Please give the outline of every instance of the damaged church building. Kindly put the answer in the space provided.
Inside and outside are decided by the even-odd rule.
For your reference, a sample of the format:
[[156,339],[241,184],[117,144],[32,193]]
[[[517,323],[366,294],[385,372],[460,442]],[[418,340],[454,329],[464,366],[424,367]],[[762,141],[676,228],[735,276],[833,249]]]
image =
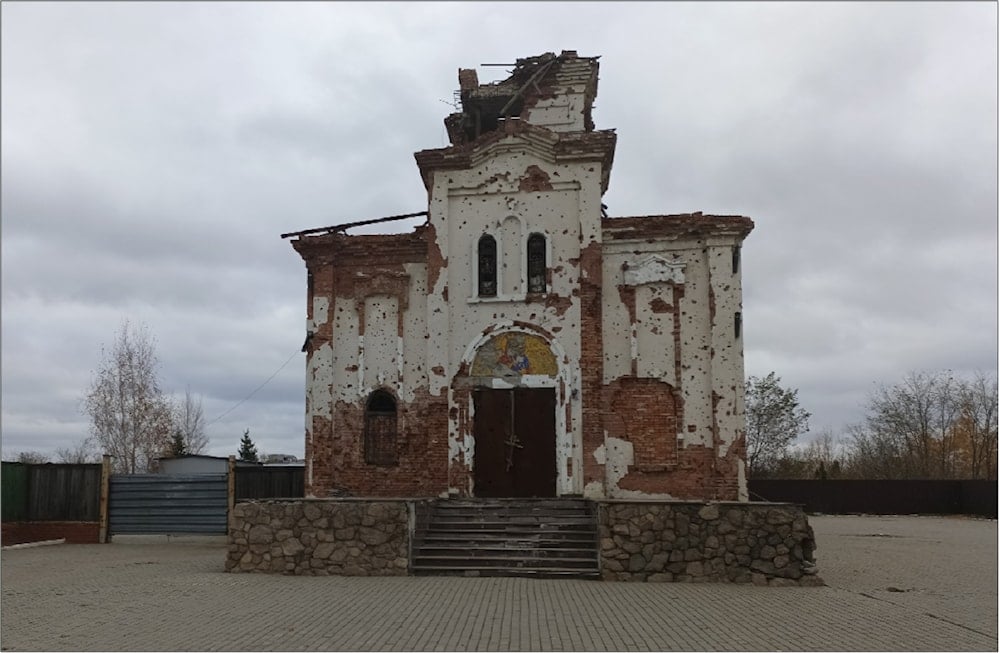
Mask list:
[[605,218],[601,200],[609,185],[616,143],[614,130],[596,130],[591,116],[598,85],[598,60],[566,52],[518,61],[509,80],[481,86],[473,69],[459,71],[461,111],[445,118],[451,146],[417,152],[415,158],[429,197],[426,224],[404,234],[348,235],[341,229],[299,235],[292,243],[308,269],[306,472],[308,496],[514,496],[655,497],[673,499],[745,499],[740,245],[754,226],[750,218],[696,214]]
[[[741,245],[755,225],[748,217],[697,213],[609,217],[601,200],[610,183],[617,136],[613,129],[596,129],[592,115],[598,88],[598,58],[565,51],[516,60],[506,80],[480,84],[475,68],[458,70],[460,110],[444,118],[450,145],[414,153],[427,195],[426,212],[285,233],[307,270],[305,446],[306,509],[318,516],[330,502],[364,499],[391,512],[394,499],[424,499],[417,521],[435,505],[490,506],[489,500],[516,498],[601,504],[598,573],[609,579],[685,580],[701,575],[719,580],[800,579],[812,560],[811,534],[802,513],[776,503],[759,507],[759,521],[747,507],[742,326]],[[700,558],[675,560],[666,544],[648,550],[641,565],[625,541],[650,527],[668,531],[676,521],[701,525]],[[761,552],[715,541],[759,525],[774,531],[771,559],[750,568]],[[425,222],[408,233],[349,235],[351,226],[424,215]],[[405,553],[365,572],[413,571],[415,542],[407,541]],[[247,567],[292,572],[278,546],[281,564],[260,559]],[[328,561],[305,567],[350,574]],[[237,515],[251,523],[252,508],[237,505]],[[412,509],[408,537],[414,539]]]

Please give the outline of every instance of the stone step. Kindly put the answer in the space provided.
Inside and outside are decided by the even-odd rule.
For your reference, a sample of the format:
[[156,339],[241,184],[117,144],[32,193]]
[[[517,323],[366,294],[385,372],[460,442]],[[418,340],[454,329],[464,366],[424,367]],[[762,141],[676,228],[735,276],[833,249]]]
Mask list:
[[425,544],[415,548],[415,555],[422,558],[428,556],[444,556],[448,557],[461,556],[472,558],[491,557],[554,558],[586,558],[595,559],[595,553],[592,547],[540,547],[507,545],[491,546],[480,545],[472,547],[463,544],[450,546],[434,544]]
[[504,519],[517,517],[532,518],[573,518],[592,519],[595,515],[581,511],[565,511],[543,510],[534,511],[510,510],[435,510],[431,514],[438,517],[454,519],[462,518],[477,519],[486,517]]
[[581,499],[545,498],[497,498],[493,499],[484,498],[482,499],[447,499],[439,500],[434,503],[434,508],[446,509],[460,507],[482,509],[496,507],[515,507],[531,509],[546,507],[558,509],[577,508],[590,509],[593,505],[590,501]]
[[465,533],[458,536],[454,533],[441,533],[437,532],[423,533],[417,532],[414,537],[414,542],[429,545],[442,545],[453,543],[458,546],[494,546],[503,544],[545,547],[570,548],[584,546],[593,546],[594,542],[592,534],[586,532],[551,535],[539,533],[528,533],[521,535],[512,535],[508,533],[484,534],[477,532]]
[[516,542],[524,542],[531,541],[559,546],[574,545],[591,545],[596,544],[596,538],[593,533],[586,531],[532,531],[520,529],[508,530],[503,529],[491,530],[476,529],[468,530],[440,530],[416,531],[413,538],[413,542],[460,542],[467,545],[492,544],[509,541]]
[[433,515],[430,520],[430,524],[449,525],[461,525],[466,524],[474,526],[489,525],[508,525],[521,527],[556,526],[575,526],[590,527],[594,522],[593,517],[565,517],[553,518],[549,517],[513,516],[507,517],[485,516],[478,518],[451,518]]
[[466,556],[432,555],[415,554],[413,561],[413,567],[419,567],[432,566],[450,568],[465,568],[502,567],[514,569],[527,568],[579,569],[597,569],[597,557],[568,558],[512,557],[499,555],[470,557]]
[[411,569],[420,574],[539,576],[560,577],[597,577],[600,571],[596,519],[592,503],[580,500],[548,499],[510,499],[466,500],[443,500],[436,502],[419,518],[414,538]]
[[434,510],[443,511],[512,511],[529,512],[542,511],[565,512],[569,511],[582,512],[593,512],[593,506],[586,503],[553,504],[543,503],[526,505],[513,503],[475,504],[470,503],[454,504],[439,504],[434,505]]
[[600,572],[596,570],[566,569],[554,568],[523,568],[481,567],[469,566],[461,569],[449,567],[429,566],[415,566],[411,568],[415,575],[453,576],[472,577],[524,577],[548,579],[565,579],[596,580],[600,579]]
[[530,528],[534,529],[547,528],[566,530],[570,530],[574,528],[589,529],[593,523],[593,519],[579,518],[539,518],[513,517],[506,519],[485,517],[479,520],[467,519],[448,519],[435,516],[431,520],[432,525],[438,528],[465,528],[470,529],[481,528]]

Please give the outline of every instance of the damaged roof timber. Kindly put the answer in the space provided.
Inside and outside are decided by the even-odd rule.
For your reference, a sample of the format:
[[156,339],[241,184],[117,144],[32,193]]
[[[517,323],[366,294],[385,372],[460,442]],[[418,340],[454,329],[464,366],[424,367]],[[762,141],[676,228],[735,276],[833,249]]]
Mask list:
[[428,210],[417,212],[365,220],[324,227],[309,229],[300,231],[281,234],[282,239],[299,236],[310,235],[324,234],[344,231],[350,228],[359,226],[401,220],[414,217],[429,216]]

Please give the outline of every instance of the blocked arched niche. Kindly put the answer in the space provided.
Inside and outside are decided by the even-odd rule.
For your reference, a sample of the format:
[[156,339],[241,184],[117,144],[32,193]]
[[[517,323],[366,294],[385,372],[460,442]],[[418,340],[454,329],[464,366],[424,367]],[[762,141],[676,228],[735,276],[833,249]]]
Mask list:
[[521,375],[542,375],[555,378],[558,374],[558,366],[556,358],[549,345],[543,338],[527,333],[510,331],[497,334],[478,347],[471,368],[471,376],[494,377],[508,377],[512,374]]

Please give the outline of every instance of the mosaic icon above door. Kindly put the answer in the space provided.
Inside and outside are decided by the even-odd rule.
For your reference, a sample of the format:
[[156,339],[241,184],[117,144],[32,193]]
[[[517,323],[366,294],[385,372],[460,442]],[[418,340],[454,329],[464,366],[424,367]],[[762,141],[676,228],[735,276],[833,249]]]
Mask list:
[[521,375],[546,375],[554,378],[558,372],[558,367],[554,356],[548,344],[542,338],[529,334],[513,332],[500,334],[492,338],[478,349],[471,370],[471,376],[506,377],[512,374]]

